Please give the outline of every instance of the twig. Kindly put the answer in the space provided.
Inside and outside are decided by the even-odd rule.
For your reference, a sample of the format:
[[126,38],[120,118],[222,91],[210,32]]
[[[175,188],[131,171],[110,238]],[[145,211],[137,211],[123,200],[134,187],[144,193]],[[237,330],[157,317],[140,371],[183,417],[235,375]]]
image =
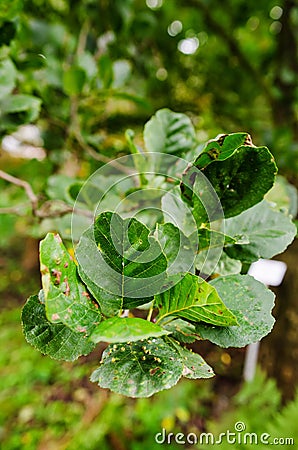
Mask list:
[[[67,214],[71,213],[75,213],[89,218],[93,218],[93,213],[90,211],[78,208],[75,208],[61,201],[45,201],[38,209],[38,198],[34,192],[31,186],[28,182],[15,177],[1,170],[0,171],[0,178],[5,180],[24,189],[28,198],[29,199],[33,215],[41,219],[50,218],[61,217]],[[0,214],[13,214],[23,216],[21,210],[28,204],[25,203],[14,206],[0,208]]]
[[25,191],[27,196],[30,201],[33,214],[35,215],[38,205],[38,198],[33,191],[32,187],[31,186],[28,182],[15,177],[1,170],[0,171],[0,178],[1,178],[13,184],[23,188]]
[[19,216],[24,216],[25,214],[21,211],[29,204],[23,203],[25,204],[20,204],[15,206],[7,207],[1,207],[0,210],[0,215],[5,214],[11,214]]

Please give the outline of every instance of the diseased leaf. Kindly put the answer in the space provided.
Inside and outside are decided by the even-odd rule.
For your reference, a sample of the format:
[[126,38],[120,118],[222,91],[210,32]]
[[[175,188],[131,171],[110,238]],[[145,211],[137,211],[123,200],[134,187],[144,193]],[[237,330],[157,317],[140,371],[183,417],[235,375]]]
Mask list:
[[79,356],[89,354],[96,345],[91,342],[81,333],[73,331],[61,323],[52,323],[46,318],[45,307],[39,300],[37,295],[30,297],[24,306],[22,313],[22,320],[23,332],[27,342],[36,348],[42,353],[48,355],[54,359],[69,361],[75,361]]
[[195,144],[196,140],[194,128],[189,118],[185,114],[177,113],[165,108],[158,111],[146,124],[144,128],[144,138],[146,149],[150,152],[168,153],[177,155],[190,150]]
[[243,347],[251,343],[259,341],[271,331],[274,321],[271,311],[274,305],[274,294],[262,284],[249,275],[231,275],[229,276],[216,278],[209,283],[215,287],[228,308],[230,309],[237,319],[239,326],[224,327],[212,326],[207,326],[199,323],[196,327],[197,332],[203,339],[207,339],[216,344],[222,347]]
[[159,313],[157,319],[157,323],[165,319],[170,316],[174,316],[181,317],[187,320],[198,322],[201,321],[215,325],[220,325],[224,326],[237,325],[237,321],[235,317],[227,308],[222,301],[214,287],[201,278],[191,274],[186,274],[180,282],[170,289],[162,293],[155,296],[155,306],[159,308]]
[[210,378],[214,376],[214,373],[212,369],[199,354],[195,353],[188,349],[179,345],[175,344],[171,338],[170,341],[175,347],[179,353],[182,359],[183,365],[184,365],[182,375],[187,378],[193,379],[204,378]]
[[151,339],[128,343],[110,345],[105,351],[100,366],[91,374],[91,381],[96,382],[103,388],[108,388],[115,392],[132,397],[148,397],[159,391],[170,388],[176,384],[182,375],[183,365],[179,354],[173,347],[169,345],[161,338],[153,338]]
[[102,341],[111,343],[130,342],[146,339],[150,337],[158,337],[171,333],[168,331],[163,329],[158,325],[143,319],[137,318],[126,318],[114,317],[103,321],[96,327],[92,333],[91,338],[92,342],[98,342]]
[[[123,300],[122,298],[111,293],[101,288],[90,279],[84,272],[81,266],[78,267],[78,272],[81,279],[88,287],[88,290],[92,295],[99,305],[101,311],[104,316],[108,317],[112,316],[117,315],[123,306]],[[128,302],[126,303],[129,299],[125,299],[125,306],[127,309]]]
[[150,230],[136,219],[122,219],[117,213],[106,212],[99,215],[94,225],[87,230],[82,236],[76,251],[78,261],[82,278],[87,285],[89,280],[96,285],[116,296],[121,298],[121,308],[133,308],[149,302],[153,293],[159,290],[167,281],[167,260],[155,238],[149,235]]
[[[273,185],[277,169],[272,155],[266,147],[255,147],[252,143],[250,137],[247,133],[234,133],[236,134],[227,135],[217,140],[209,142],[204,150],[194,162],[194,167],[201,170],[211,183],[220,200],[226,218],[237,215],[261,201],[266,193]],[[183,179],[187,185],[182,184],[182,194],[185,200],[193,205],[193,195],[189,185],[193,186],[197,175],[191,168],[186,172]]]
[[225,251],[231,258],[238,259],[244,262],[249,263],[253,262],[261,258],[269,259],[285,250],[288,245],[292,242],[296,235],[296,228],[290,218],[284,214],[273,209],[268,202],[265,200],[234,218],[227,219],[225,223],[225,229],[228,234],[240,241],[234,245],[226,248]]
[[76,265],[67,251],[62,242],[60,236],[49,233],[46,237],[40,244],[40,261],[43,287],[45,299],[45,303],[47,318],[53,323],[61,322],[73,330],[89,335],[94,327],[100,322],[101,318],[100,312],[98,306],[91,301],[90,296],[85,287],[78,277]]
[[86,78],[86,73],[82,68],[73,66],[63,73],[63,88],[64,92],[68,95],[76,95],[80,94],[83,88]]

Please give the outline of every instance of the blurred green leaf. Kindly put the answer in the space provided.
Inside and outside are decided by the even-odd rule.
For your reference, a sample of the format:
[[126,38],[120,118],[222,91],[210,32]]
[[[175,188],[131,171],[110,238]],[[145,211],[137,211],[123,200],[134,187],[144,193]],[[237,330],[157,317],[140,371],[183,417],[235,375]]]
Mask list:
[[81,94],[86,78],[86,74],[84,70],[82,68],[73,66],[70,69],[66,70],[63,74],[63,89],[66,94],[72,96]]
[[3,45],[9,45],[12,39],[15,37],[16,33],[16,25],[14,22],[10,21],[5,21],[5,22],[1,24],[0,33],[0,47]]
[[11,93],[14,88],[16,84],[16,79],[17,73],[16,69],[14,65],[10,59],[8,59],[0,61],[0,97],[2,98],[6,96]]
[[144,130],[144,139],[147,151],[152,152],[170,153],[171,154],[179,155],[190,150],[195,145],[196,139],[194,128],[189,118],[185,114],[177,113],[165,108],[158,111],[156,113],[145,125]]
[[23,0],[10,0],[9,2],[5,1],[1,1],[0,4],[0,24],[2,20],[9,20],[14,18],[22,11],[23,5]]
[[103,88],[107,89],[110,88],[113,82],[114,75],[113,71],[113,67],[111,59],[106,55],[102,55],[98,61],[99,73],[100,80],[101,80],[103,84]]

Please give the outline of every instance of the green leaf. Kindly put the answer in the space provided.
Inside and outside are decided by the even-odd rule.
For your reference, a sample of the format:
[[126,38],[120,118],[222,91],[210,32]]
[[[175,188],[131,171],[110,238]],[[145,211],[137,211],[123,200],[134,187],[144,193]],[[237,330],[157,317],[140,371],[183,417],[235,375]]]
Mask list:
[[194,263],[197,250],[197,243],[186,237],[179,228],[178,228],[171,223],[166,223],[164,224],[157,224],[155,235],[162,248],[162,250],[167,259],[168,265],[167,271],[169,275],[176,275],[179,273],[194,272]]
[[168,323],[163,327],[170,332],[171,332],[172,337],[176,340],[183,343],[191,343],[195,342],[196,339],[200,339],[196,331],[195,325],[192,324],[185,321],[181,319],[177,319]]
[[182,375],[187,378],[193,379],[204,378],[210,378],[214,376],[214,373],[212,369],[199,354],[195,353],[190,350],[186,348],[176,344],[171,338],[170,341],[175,347],[179,353],[182,359],[183,365],[184,365]]
[[124,300],[119,296],[114,295],[107,291],[101,288],[89,278],[83,270],[81,266],[78,267],[78,272],[81,279],[88,287],[88,290],[99,304],[102,314],[107,317],[113,316],[118,314],[120,310],[125,306],[127,309],[129,304],[129,299]]
[[[220,200],[226,218],[237,215],[261,201],[266,193],[273,185],[277,169],[272,155],[266,147],[255,147],[250,140],[250,136],[246,133],[235,133],[215,141],[211,141],[204,150],[194,162],[194,167],[201,170],[211,183]],[[191,204],[193,204],[193,196],[191,189],[195,182],[197,175],[190,167],[184,175],[183,179],[188,187],[183,184],[181,185],[183,198]]]
[[41,100],[38,98],[30,95],[20,94],[10,95],[3,99],[1,103],[1,112],[3,115],[3,122],[2,126],[21,125],[25,123],[31,122],[37,119],[39,115],[41,104]]
[[161,206],[163,213],[165,222],[171,222],[176,226],[187,236],[191,235],[197,231],[197,226],[190,209],[181,199],[179,187],[175,186],[172,190],[168,192],[162,197],[161,202]]
[[174,348],[166,343],[160,338],[154,338],[146,340],[128,343],[110,345],[103,354],[103,358],[99,367],[91,374],[91,381],[96,382],[103,388],[108,388],[117,393],[133,397],[148,397],[159,391],[170,388],[175,385],[182,376],[183,366],[182,362],[178,353]]
[[76,265],[62,243],[60,236],[49,233],[46,237],[40,244],[40,262],[41,266],[42,282],[45,298],[45,302],[47,318],[53,323],[62,322],[74,331],[80,332],[85,335],[90,334],[93,329],[101,320],[101,316],[97,306],[92,302],[88,293],[78,277]]
[[[237,216],[229,219],[225,221],[225,231],[230,235],[240,241],[232,246],[226,248],[225,252],[232,258],[240,260],[244,262],[250,263],[261,258],[269,259],[285,250],[288,245],[292,242],[296,235],[296,228],[290,218],[284,214],[273,209],[268,202],[265,200]],[[240,240],[244,241],[243,245]]]
[[196,328],[198,333],[203,339],[207,339],[216,344],[222,347],[243,347],[251,343],[259,341],[271,331],[274,321],[271,311],[274,305],[274,294],[262,284],[249,275],[232,275],[224,277],[220,277],[213,280],[209,283],[216,289],[228,308],[230,309],[237,319],[239,326],[235,327],[219,327],[207,326],[203,324],[198,324]]
[[15,22],[11,21],[5,21],[5,22],[1,24],[0,31],[0,47],[4,45],[9,45],[12,40],[15,36],[17,31],[17,26]]
[[205,250],[197,254],[196,261],[196,268],[198,271],[210,276],[215,273],[224,276],[226,275],[237,274],[241,272],[242,265],[240,261],[235,259],[230,258],[225,252],[222,252],[220,256],[217,254],[213,254]]
[[11,93],[15,86],[17,73],[16,69],[14,65],[10,59],[6,59],[2,61],[0,61],[0,98],[2,98]]
[[92,333],[91,338],[92,342],[98,342],[102,341],[111,343],[130,342],[146,339],[150,337],[158,337],[171,333],[168,331],[163,329],[158,325],[143,319],[137,318],[127,318],[113,317],[102,322],[96,327]]
[[6,20],[12,19],[16,16],[22,11],[23,7],[23,1],[21,0],[10,0],[9,2],[7,1],[1,1],[0,4],[0,23],[3,19]]
[[198,230],[199,244],[199,252],[213,248],[224,247],[235,243],[236,239],[223,233],[219,231],[214,230],[205,226],[201,226]]
[[121,308],[133,308],[149,302],[153,294],[166,283],[167,277],[166,271],[167,267],[167,261],[165,256],[162,252],[159,244],[154,237],[150,235],[150,230],[136,219],[122,219],[117,213],[106,212],[99,215],[94,224],[82,236],[76,251],[76,255],[80,268],[80,273],[84,282],[88,285],[89,280],[99,287],[122,299]]
[[22,320],[23,332],[27,342],[36,348],[42,353],[48,355],[54,359],[69,361],[73,361],[80,356],[89,354],[96,345],[86,339],[85,335],[73,331],[61,323],[52,323],[48,321],[45,311],[45,306],[39,300],[37,295],[30,297],[24,306],[22,312]]
[[276,177],[276,181],[274,185],[270,191],[266,194],[265,198],[270,204],[274,203],[277,209],[293,217],[296,217],[298,212],[298,194],[297,190],[295,186],[289,183],[285,177],[279,175]]
[[234,315],[226,307],[219,296],[215,288],[201,278],[191,274],[186,274],[180,282],[170,289],[162,293],[155,296],[155,306],[159,308],[159,313],[157,319],[157,323],[171,316],[176,316],[184,318],[191,321],[201,321],[215,325],[229,326],[233,325],[237,325],[237,321]]
[[124,87],[126,83],[129,79],[131,75],[132,69],[131,61],[123,59],[122,60],[118,60],[114,62],[112,67],[113,75],[113,88],[118,89],[121,87]]
[[114,78],[112,61],[108,55],[105,54],[100,57],[98,61],[99,75],[101,82],[102,80],[103,88],[107,89],[111,87]]
[[155,152],[175,154],[180,154],[188,151],[194,146],[196,139],[194,128],[189,118],[185,114],[177,113],[165,108],[158,111],[156,113],[145,125],[144,130],[144,138],[146,149],[150,152]]
[[63,89],[66,94],[71,96],[74,95],[79,95],[81,92],[85,83],[86,78],[86,74],[84,70],[82,68],[73,66],[69,69],[63,73]]

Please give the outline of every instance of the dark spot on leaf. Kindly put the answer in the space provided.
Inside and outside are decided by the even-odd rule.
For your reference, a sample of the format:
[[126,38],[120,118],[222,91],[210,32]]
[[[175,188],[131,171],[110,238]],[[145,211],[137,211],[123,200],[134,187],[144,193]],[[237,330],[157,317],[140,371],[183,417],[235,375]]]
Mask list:
[[195,172],[194,172],[190,175],[189,180],[191,184],[194,184],[197,173]]
[[64,294],[67,296],[69,296],[70,290],[69,283],[68,285],[68,280],[65,276],[64,281],[65,285],[65,289]]
[[54,284],[58,285],[60,284],[62,272],[55,269],[52,269],[52,273],[55,279],[54,282]]
[[150,369],[150,374],[151,376],[155,375],[155,374],[159,369],[160,371],[160,367],[157,367],[153,369]]
[[210,158],[213,159],[217,159],[219,155],[220,152],[219,149],[215,148],[213,148],[211,149],[207,152]]

